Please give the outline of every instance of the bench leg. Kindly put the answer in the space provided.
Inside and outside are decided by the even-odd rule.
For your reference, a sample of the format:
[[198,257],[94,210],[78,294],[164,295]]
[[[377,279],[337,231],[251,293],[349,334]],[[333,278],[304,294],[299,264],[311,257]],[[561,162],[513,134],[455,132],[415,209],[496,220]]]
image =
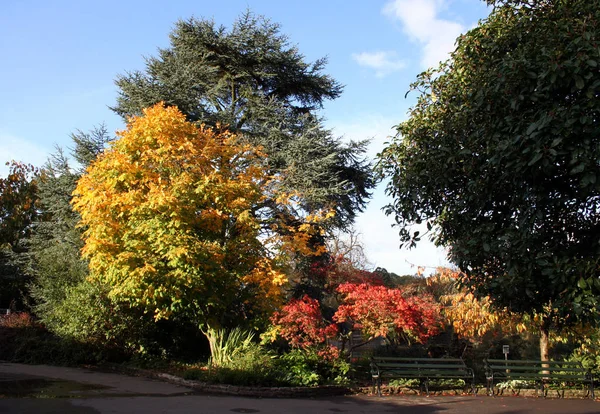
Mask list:
[[381,377],[378,375],[373,375],[373,394],[375,394],[375,390],[377,387],[377,396],[378,394],[381,398]]
[[474,396],[476,396],[475,381],[474,373],[473,372],[471,379],[471,391]]
[[488,377],[487,380],[487,395],[490,396],[494,396],[494,390],[493,377]]
[[428,379],[424,379],[426,380],[422,380],[422,382],[424,385],[426,393],[426,394],[429,398],[430,393],[429,395],[428,383]]
[[373,383],[373,387],[372,391],[374,395],[376,390],[377,390],[377,394],[378,396],[382,396],[381,389],[381,383],[380,376],[378,375],[373,375],[372,377]]

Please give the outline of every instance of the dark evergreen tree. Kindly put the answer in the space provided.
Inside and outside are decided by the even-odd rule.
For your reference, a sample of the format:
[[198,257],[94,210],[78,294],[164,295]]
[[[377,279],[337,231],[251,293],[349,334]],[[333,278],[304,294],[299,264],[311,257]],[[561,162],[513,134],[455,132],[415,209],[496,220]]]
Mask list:
[[[329,76],[322,73],[327,59],[320,59],[313,63],[307,63],[296,47],[289,44],[288,38],[280,33],[280,27],[263,17],[247,12],[235,21],[230,31],[212,21],[192,19],[177,22],[170,36],[171,46],[159,50],[158,56],[147,59],[146,71],[137,71],[118,77],[116,83],[120,90],[118,101],[113,109],[122,116],[139,115],[142,109],[163,100],[168,105],[176,105],[190,120],[214,126],[220,125],[240,134],[255,145],[261,145],[268,155],[268,167],[271,172],[282,177],[281,188],[298,194],[298,207],[308,212],[325,206],[335,208],[336,216],[332,226],[347,228],[353,221],[357,212],[364,208],[374,184],[369,163],[364,158],[365,142],[344,143],[324,128],[316,112],[327,99],[335,99],[342,93],[342,86]],[[256,209],[275,219],[279,212],[273,199]]]
[[[87,323],[71,324],[65,320],[69,312],[81,315],[86,307],[81,296],[76,300],[69,299],[74,293],[81,290],[81,285],[85,284],[88,273],[87,262],[81,259],[80,251],[83,246],[81,231],[77,226],[80,218],[73,210],[71,206],[72,193],[80,176],[80,172],[70,164],[66,155],[61,148],[56,148],[55,153],[50,156],[47,162],[40,170],[38,176],[39,214],[28,242],[31,248],[30,268],[34,277],[29,289],[34,302],[34,310],[37,316],[52,330],[59,333],[66,329],[78,329],[83,337],[86,332],[82,327]],[[101,151],[110,139],[105,126],[100,126],[87,133],[78,131],[70,136],[74,144],[72,155],[83,170]],[[78,301],[80,306],[75,309],[64,309],[69,301],[71,306]]]
[[40,206],[42,214],[35,224],[35,228],[30,240],[32,251],[32,268],[35,275],[35,279],[31,286],[31,293],[36,303],[35,312],[52,330],[56,310],[65,299],[72,288],[85,280],[88,273],[87,264],[80,256],[80,251],[83,246],[80,229],[76,227],[79,220],[78,214],[73,211],[70,204],[73,190],[80,175],[72,169],[63,151],[59,147],[41,170],[38,181],[39,187]]

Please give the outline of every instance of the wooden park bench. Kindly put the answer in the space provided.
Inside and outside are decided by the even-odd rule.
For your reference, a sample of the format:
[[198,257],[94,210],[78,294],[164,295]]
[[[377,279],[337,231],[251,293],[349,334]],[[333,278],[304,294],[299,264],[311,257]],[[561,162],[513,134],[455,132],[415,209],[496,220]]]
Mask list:
[[494,382],[499,381],[520,380],[534,382],[536,393],[539,384],[542,395],[544,395],[544,385],[550,383],[572,383],[587,384],[589,387],[589,394],[592,399],[594,398],[594,379],[591,372],[583,367],[580,362],[570,361],[515,360],[493,359],[484,359],[488,395],[494,395]]
[[459,379],[471,382],[471,391],[475,394],[474,381],[474,374],[472,369],[466,366],[463,360],[459,358],[411,358],[389,357],[372,357],[370,365],[373,384],[373,394],[377,388],[377,392],[381,397],[381,382],[382,378],[395,379],[415,379],[419,380],[420,386],[425,388],[427,395],[429,395],[429,385],[430,381],[449,379]]

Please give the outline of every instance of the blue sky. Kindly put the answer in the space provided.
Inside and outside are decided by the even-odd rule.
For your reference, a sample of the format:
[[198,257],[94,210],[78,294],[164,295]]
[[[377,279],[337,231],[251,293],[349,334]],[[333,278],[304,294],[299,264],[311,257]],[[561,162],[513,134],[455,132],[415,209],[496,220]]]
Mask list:
[[[326,56],[330,59],[325,71],[345,86],[343,95],[335,101],[327,103],[322,112],[328,126],[336,135],[351,139],[372,139],[369,156],[375,156],[394,132],[393,126],[405,119],[416,95],[404,96],[417,74],[448,56],[458,35],[472,27],[490,11],[482,0],[305,0],[301,1],[251,0],[222,0],[217,2],[201,0],[142,1],[130,0],[77,1],[73,0],[4,0],[0,12],[0,106],[0,177],[8,172],[3,162],[13,159],[41,165],[55,146],[70,147],[70,133],[78,129],[86,131],[103,122],[110,131],[123,128],[122,121],[107,108],[116,100],[115,76],[124,72],[144,69],[144,56],[156,55],[157,48],[168,46],[168,35],[177,20],[192,17],[212,18],[218,23],[227,26],[247,8],[280,24],[283,31],[310,61]],[[391,228],[392,220],[381,212],[381,207],[390,202],[379,187],[366,212],[358,218],[356,228],[361,235],[371,264],[401,274],[415,273],[418,266],[434,267],[445,264],[445,253],[425,241],[415,250],[398,250],[397,230]]]

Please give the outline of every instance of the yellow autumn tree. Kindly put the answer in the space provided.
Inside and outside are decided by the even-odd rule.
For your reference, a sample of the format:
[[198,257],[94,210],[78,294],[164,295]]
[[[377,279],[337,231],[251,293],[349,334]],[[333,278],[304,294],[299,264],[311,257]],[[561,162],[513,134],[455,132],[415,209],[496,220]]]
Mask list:
[[459,287],[458,282],[462,274],[458,271],[446,268],[438,268],[435,274],[427,279],[428,288],[438,299],[442,307],[442,314],[447,324],[452,326],[456,334],[460,337],[468,339],[476,343],[481,341],[486,334],[491,333],[498,335],[502,333],[520,331],[524,328],[522,316],[503,310],[495,309],[489,297],[476,298],[473,294],[464,288]]
[[203,327],[220,327],[229,318],[252,318],[262,313],[268,313],[278,303],[282,284],[287,280],[275,265],[277,253],[265,246],[261,231],[264,226],[256,209],[265,197],[265,192],[275,187],[263,168],[264,157],[260,150],[242,142],[234,134],[192,124],[175,108],[159,104],[145,110],[143,116],[131,118],[127,127],[110,146],[89,168],[79,181],[74,194],[74,209],[81,215],[85,241],[83,253],[90,263],[91,276],[110,286],[110,297],[151,313],[156,320],[183,314]]

